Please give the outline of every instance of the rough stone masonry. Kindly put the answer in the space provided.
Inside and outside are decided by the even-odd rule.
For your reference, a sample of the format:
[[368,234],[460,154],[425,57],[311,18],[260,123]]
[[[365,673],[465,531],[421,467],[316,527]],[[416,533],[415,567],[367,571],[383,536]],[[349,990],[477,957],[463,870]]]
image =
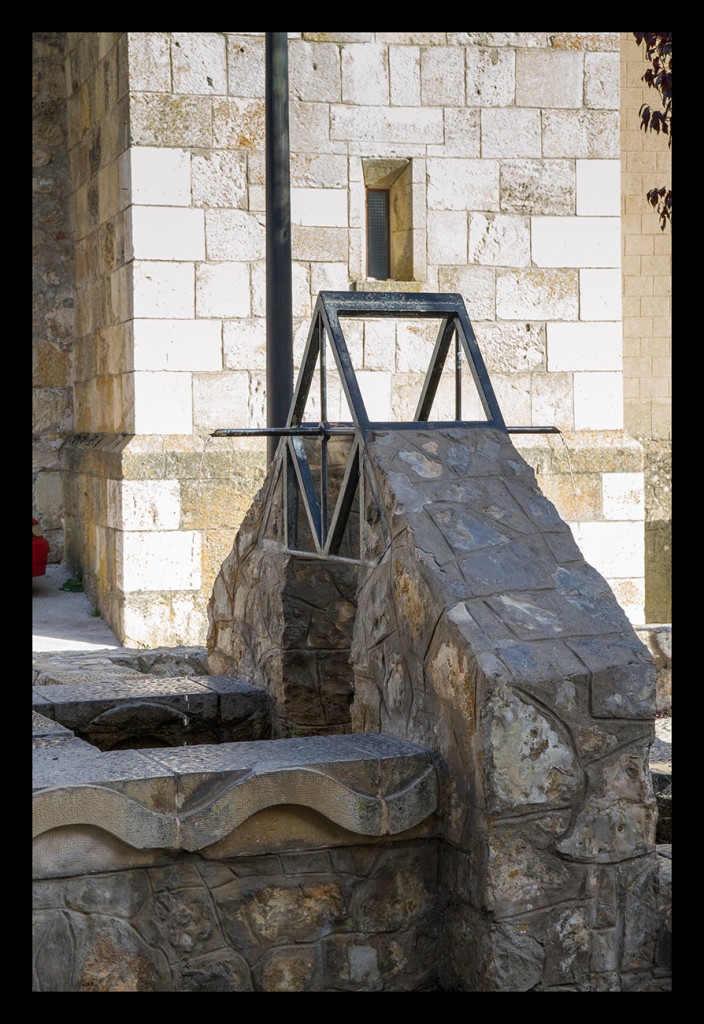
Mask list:
[[[384,733],[428,748],[438,756],[443,779],[441,888],[444,916],[438,974],[444,987],[466,991],[634,990],[651,985],[657,927],[655,826],[656,808],[648,767],[648,753],[654,734],[656,668],[603,577],[586,562],[568,527],[536,486],[535,476],[502,430],[450,428],[380,432],[367,438],[364,463],[365,493],[380,496],[375,514],[366,509],[359,583],[350,652],[353,671],[352,732]],[[273,471],[245,521],[239,540],[218,581],[211,604],[210,662],[215,670],[265,664],[273,679],[281,679],[285,663],[291,691],[302,660],[288,658],[286,584],[302,567],[274,538],[280,499]],[[260,572],[264,547],[272,574]],[[311,578],[321,570],[315,558],[309,560]],[[333,622],[340,603],[329,602]],[[311,694],[307,675],[300,692]]]

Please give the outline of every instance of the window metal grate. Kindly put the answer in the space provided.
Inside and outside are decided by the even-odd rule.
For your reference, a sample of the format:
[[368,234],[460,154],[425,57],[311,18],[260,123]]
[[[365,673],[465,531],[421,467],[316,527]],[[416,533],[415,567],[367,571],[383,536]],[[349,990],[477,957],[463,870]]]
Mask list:
[[368,277],[387,281],[390,277],[390,236],[389,213],[389,190],[383,189],[367,189],[367,273]]

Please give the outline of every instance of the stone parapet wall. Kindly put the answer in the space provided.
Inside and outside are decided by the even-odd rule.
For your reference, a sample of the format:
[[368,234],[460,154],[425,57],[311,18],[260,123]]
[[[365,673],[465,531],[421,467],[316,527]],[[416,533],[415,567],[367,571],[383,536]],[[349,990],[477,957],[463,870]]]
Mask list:
[[[80,688],[89,700],[96,683],[38,686],[35,701],[57,720],[35,712],[33,719],[34,750],[33,991],[413,991],[437,989],[441,906],[438,889],[437,783],[431,755],[407,743],[376,735],[100,752],[59,723],[61,690],[70,706]],[[56,691],[56,705],[41,696]]]

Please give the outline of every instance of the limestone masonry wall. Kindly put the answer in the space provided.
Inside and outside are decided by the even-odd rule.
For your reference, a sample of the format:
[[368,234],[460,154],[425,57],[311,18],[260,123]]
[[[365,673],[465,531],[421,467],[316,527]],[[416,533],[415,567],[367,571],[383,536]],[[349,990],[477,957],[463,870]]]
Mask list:
[[[319,290],[384,289],[462,293],[507,424],[556,425],[574,450],[593,443],[599,461],[609,446],[632,451],[625,414],[622,280],[624,247],[620,33],[289,33],[289,58],[294,357],[298,367]],[[86,575],[91,596],[126,643],[202,643],[206,627],[202,612],[215,576],[197,554],[215,540],[204,524],[187,526],[173,504],[187,502],[179,476],[151,476],[148,488],[126,470],[100,470],[102,493],[76,458],[83,434],[103,436],[102,444],[160,444],[173,467],[182,444],[202,451],[215,427],[265,425],[265,33],[66,33],[67,142],[76,269],[76,311],[72,377],[76,428],[66,524],[68,561]],[[634,621],[645,621],[645,585],[643,526],[644,464],[620,471],[617,459],[574,485],[557,456],[550,491],[569,522],[581,522],[584,541]],[[428,364],[430,339],[415,324],[356,324],[350,353],[372,418],[412,416],[411,393]],[[390,282],[366,278],[365,188],[392,181],[392,228],[399,252]],[[236,442],[247,469],[216,480],[232,511],[221,527],[233,535],[264,471],[265,443]],[[162,551],[178,545],[186,576],[153,586],[151,599],[163,606],[159,624],[138,625],[138,600],[121,581],[143,574],[158,579]],[[137,492],[157,510],[147,526],[118,518]],[[222,441],[209,442],[203,466]],[[613,566],[624,543],[630,556]],[[229,545],[214,545],[223,559]],[[193,533],[176,541],[173,531]]]

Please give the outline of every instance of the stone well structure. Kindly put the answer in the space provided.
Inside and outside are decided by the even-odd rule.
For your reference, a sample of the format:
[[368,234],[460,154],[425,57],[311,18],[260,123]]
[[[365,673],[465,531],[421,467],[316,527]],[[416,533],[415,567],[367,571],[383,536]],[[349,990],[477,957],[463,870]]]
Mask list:
[[[244,991],[639,991],[668,988],[657,971],[660,952],[655,802],[648,762],[656,708],[656,666],[604,578],[589,564],[505,429],[460,296],[447,296],[436,356],[456,332],[473,372],[486,422],[442,422],[418,418],[397,428],[370,420],[354,380],[335,303],[368,309],[364,297],[321,292],[285,437],[219,574],[209,607],[208,649],[196,683],[148,697],[168,726],[163,701],[240,701],[239,720],[251,717],[264,740],[158,749],[96,751],[74,731],[106,722],[102,704],[90,715],[76,711],[78,697],[47,675],[35,692],[38,746],[35,756],[36,985],[57,990]],[[328,349],[353,416],[328,461],[326,432],[298,438],[316,371],[323,378]],[[431,365],[418,408],[439,384]],[[327,469],[328,505],[314,483],[324,465]],[[408,301],[407,313],[427,311],[421,296]],[[107,722],[126,721],[124,704]]]

